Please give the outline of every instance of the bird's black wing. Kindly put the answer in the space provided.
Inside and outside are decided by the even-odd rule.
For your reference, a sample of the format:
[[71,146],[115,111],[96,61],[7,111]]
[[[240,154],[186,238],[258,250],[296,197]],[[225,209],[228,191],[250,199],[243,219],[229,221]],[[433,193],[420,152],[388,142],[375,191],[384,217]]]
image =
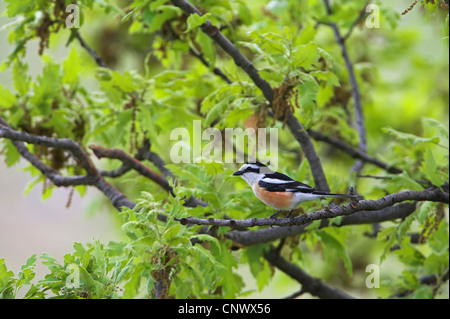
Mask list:
[[268,191],[273,192],[287,192],[285,191],[295,192],[312,193],[314,190],[314,188],[306,184],[297,181],[282,173],[274,172],[276,173],[266,175],[264,178],[259,181],[258,185]]

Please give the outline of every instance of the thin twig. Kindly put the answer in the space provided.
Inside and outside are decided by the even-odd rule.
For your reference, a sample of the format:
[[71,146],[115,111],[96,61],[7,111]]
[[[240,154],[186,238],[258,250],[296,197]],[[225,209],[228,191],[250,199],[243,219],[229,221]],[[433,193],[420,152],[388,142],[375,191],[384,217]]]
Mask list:
[[361,151],[360,149],[355,148],[343,141],[334,137],[326,135],[318,131],[313,130],[309,128],[308,132],[310,136],[314,139],[318,141],[322,141],[327,143],[346,153],[352,157],[375,165],[385,170],[390,173],[395,174],[399,174],[403,172],[402,170],[386,163]]
[[[354,102],[356,127],[358,131],[359,137],[359,148],[362,153],[367,153],[367,135],[365,126],[365,122],[359,87],[357,82],[356,77],[353,66],[351,62],[345,42],[346,38],[343,37],[336,23],[332,22],[330,23],[325,23],[332,28],[334,32],[336,41],[340,47],[342,56],[345,62],[346,67],[349,75],[350,84],[352,89],[351,91]],[[358,173],[361,171],[364,165],[364,162],[358,159],[352,168],[352,171]],[[324,0],[328,15],[332,15],[333,14],[331,6],[328,0]]]
[[345,35],[346,36],[343,36],[344,41],[346,41],[352,34],[355,28],[360,22],[364,17],[366,13],[366,9],[369,3],[370,2],[366,2],[366,3],[362,9],[361,10],[358,16],[354,21]]
[[140,174],[146,177],[155,182],[167,191],[169,191],[173,196],[173,190],[168,181],[165,177],[155,172],[146,166],[142,164],[139,160],[128,155],[123,150],[117,149],[109,149],[96,145],[90,145],[89,148],[93,151],[97,158],[104,158],[117,159],[121,161],[128,166],[135,170]]
[[96,51],[91,48],[84,40],[79,32],[80,31],[74,31],[75,33],[75,37],[76,37],[80,44],[88,53],[94,60],[98,66],[106,68],[108,68],[108,67],[104,61],[96,52]]

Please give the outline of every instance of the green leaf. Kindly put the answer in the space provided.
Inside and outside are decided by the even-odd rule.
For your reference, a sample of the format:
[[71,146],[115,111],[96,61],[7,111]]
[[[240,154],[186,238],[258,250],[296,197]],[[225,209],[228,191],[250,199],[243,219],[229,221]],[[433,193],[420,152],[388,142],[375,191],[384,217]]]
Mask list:
[[[403,243],[403,239],[407,234],[407,233],[410,229],[412,224],[416,217],[417,213],[418,212],[414,212],[407,217],[405,219],[398,227],[398,241],[401,246],[404,242]],[[409,237],[408,240],[406,242],[408,245],[409,241]]]
[[162,25],[167,21],[177,17],[181,15],[182,13],[181,9],[177,7],[170,5],[162,5],[157,7],[152,11],[145,9],[142,15],[143,22],[144,22],[150,25],[148,32],[153,32],[161,29]]
[[416,289],[409,295],[408,296],[409,299],[432,299],[434,294],[433,292],[433,288],[431,286],[425,285],[421,285],[420,287]]
[[438,144],[441,138],[437,137],[427,138],[417,136],[412,134],[401,132],[398,131],[392,128],[386,127],[387,128],[382,128],[382,131],[388,133],[393,136],[397,138],[399,141],[409,145],[416,146],[422,144],[431,143]]
[[156,234],[153,233],[150,235],[139,238],[128,245],[126,246],[131,247],[138,252],[142,252],[144,251],[153,245],[153,244],[158,238]]
[[60,66],[56,62],[52,60],[48,57],[44,57],[45,65],[43,69],[42,75],[39,75],[35,84],[34,85],[34,96],[30,100],[31,103],[39,107],[41,114],[45,116],[50,115],[51,111],[51,106],[50,99],[54,97],[60,92],[62,85],[62,76]]
[[334,86],[340,86],[339,79],[334,73],[327,71],[316,71],[309,73],[317,79],[323,81],[324,81]]
[[1,84],[0,85],[0,109],[5,108],[9,108],[15,105],[16,103],[16,96],[12,93],[5,87]]
[[173,226],[168,229],[165,231],[163,233],[161,237],[167,240],[169,240],[173,238],[179,233],[181,229],[181,225],[179,224],[174,226]]
[[145,269],[143,265],[144,264],[138,264],[134,269],[131,276],[124,285],[124,289],[125,291],[123,296],[128,299],[133,298],[140,287],[141,277],[142,279],[142,274]]
[[400,244],[401,249],[395,250],[395,254],[396,254],[401,262],[407,265],[414,267],[418,267],[422,265],[425,259],[424,255],[418,250],[410,244],[410,241],[409,237],[403,237],[402,241]]
[[310,109],[315,107],[315,102],[320,89],[318,84],[314,77],[308,74],[302,75],[302,83],[296,87],[299,89],[299,97],[300,95],[299,103],[302,108]]
[[441,221],[441,222],[437,230],[433,231],[429,238],[427,242],[428,244],[434,252],[438,254],[442,254],[448,251],[449,245],[449,240],[448,225],[445,221]]
[[315,37],[318,31],[318,29],[312,21],[308,21],[305,27],[302,29],[300,34],[296,40],[296,43],[301,44],[306,44],[314,40]]
[[262,268],[260,272],[256,275],[256,280],[257,286],[259,291],[262,291],[264,287],[268,285],[269,284],[272,277],[272,272],[270,267],[267,261],[263,260],[262,263]]
[[238,14],[239,20],[243,22],[246,25],[250,25],[252,22],[252,13],[246,1],[242,0],[237,0],[238,6]]
[[5,259],[3,258],[1,259],[0,260],[0,296],[4,295],[7,288],[10,287],[13,281],[14,274],[12,271],[8,271],[5,263]]
[[200,241],[207,241],[212,243],[218,251],[219,255],[221,252],[221,247],[220,243],[218,239],[212,236],[205,234],[197,234],[192,236],[191,237],[191,238],[195,238]]
[[64,83],[71,84],[77,84],[79,81],[79,75],[81,71],[81,65],[80,58],[76,49],[75,46],[72,46],[68,56],[67,57],[64,61],[63,64],[63,71],[64,75],[62,79]]
[[307,44],[298,46],[294,49],[292,53],[294,66],[298,67],[302,67],[308,70],[312,68],[318,61],[320,57],[320,53],[316,44],[312,43]]
[[266,244],[257,244],[249,247],[245,250],[245,256],[247,257],[251,272],[254,277],[257,278],[258,274],[263,270],[263,266],[262,259],[265,252],[267,252],[270,247]]
[[14,165],[20,161],[21,156],[14,145],[10,140],[3,140],[3,144],[4,146],[2,150],[2,154],[5,156],[5,162],[8,167],[10,167]]
[[[13,64],[12,75],[12,76],[14,87],[20,96],[24,96],[28,93],[30,85],[31,80],[27,73],[28,71],[28,65],[19,60],[18,60]],[[2,95],[0,92],[0,96]]]
[[80,279],[81,283],[85,285],[91,294],[98,298],[100,297],[104,288],[104,285],[100,282],[94,279],[90,273],[83,267],[78,265],[74,265],[77,266],[80,272]]
[[424,162],[422,164],[422,170],[426,177],[433,185],[437,186],[441,186],[445,182],[445,178],[444,177],[439,175],[438,173],[440,169],[438,165],[435,160],[432,150],[428,147],[425,152]]
[[401,174],[391,175],[391,179],[389,180],[389,184],[394,184],[398,188],[403,188],[411,190],[415,190],[419,191],[424,189],[424,187],[420,184],[410,177],[406,171],[403,171]]
[[32,255],[32,256],[28,258],[25,264],[21,266],[21,269],[24,270],[28,268],[32,268],[36,266],[35,265],[37,259],[37,255],[35,254]]
[[348,274],[350,276],[352,276],[352,263],[349,255],[347,250],[343,244],[334,236],[324,230],[317,230],[316,233],[320,237],[322,245],[326,246],[326,250],[330,250],[336,253],[338,257],[342,258]]
[[113,85],[118,87],[121,91],[129,93],[134,91],[138,89],[139,88],[133,77],[129,71],[127,71],[122,75],[121,73],[112,71],[111,73],[112,77],[112,83]]
[[208,19],[211,15],[211,13],[208,13],[204,15],[200,16],[196,13],[194,13],[189,16],[187,20],[187,30],[184,32],[187,33],[200,26],[206,23]]
[[202,53],[209,63],[209,66],[210,70],[213,70],[215,66],[216,58],[216,47],[214,41],[207,35],[203,32],[198,32],[197,37],[198,43],[202,49]]
[[217,103],[209,112],[205,120],[205,125],[208,126],[222,114],[223,114],[228,107],[229,107],[230,101],[231,101],[236,97],[233,95],[231,95]]
[[35,5],[36,1],[32,0],[5,0],[8,4],[6,8],[6,12],[9,18],[11,18],[21,13],[32,11]]
[[448,269],[449,265],[449,252],[447,251],[440,254],[432,253],[426,258],[423,264],[425,270],[428,275],[437,275],[439,276],[444,273],[445,270]]
[[386,243],[382,253],[380,257],[380,263],[384,261],[391,250],[390,250],[394,245],[396,242],[396,227],[392,226],[390,227],[385,228],[378,232],[377,236],[377,240],[382,241],[386,241]]
[[216,265],[217,263],[217,261],[213,255],[207,250],[201,246],[200,245],[196,245],[191,248],[197,256],[197,257],[202,258],[206,258],[211,264]]
[[423,118],[422,121],[424,129],[424,135],[429,137],[439,135],[437,134],[444,136],[448,141],[449,137],[449,129],[444,125],[440,122],[434,119],[430,118]]

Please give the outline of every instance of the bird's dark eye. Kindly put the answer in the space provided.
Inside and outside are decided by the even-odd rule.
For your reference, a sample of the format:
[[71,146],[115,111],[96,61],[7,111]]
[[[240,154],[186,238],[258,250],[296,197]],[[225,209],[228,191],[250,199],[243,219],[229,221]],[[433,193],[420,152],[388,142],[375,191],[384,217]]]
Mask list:
[[259,168],[249,167],[248,166],[245,170],[245,172],[250,172],[259,173]]

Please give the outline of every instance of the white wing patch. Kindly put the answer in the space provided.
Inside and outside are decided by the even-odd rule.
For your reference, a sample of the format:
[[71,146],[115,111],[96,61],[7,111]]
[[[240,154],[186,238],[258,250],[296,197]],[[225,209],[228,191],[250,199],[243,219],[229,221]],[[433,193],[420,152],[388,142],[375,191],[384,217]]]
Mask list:
[[288,184],[295,183],[295,181],[294,180],[290,181],[283,180],[277,179],[267,178],[263,178],[262,180],[267,183],[276,184]]

